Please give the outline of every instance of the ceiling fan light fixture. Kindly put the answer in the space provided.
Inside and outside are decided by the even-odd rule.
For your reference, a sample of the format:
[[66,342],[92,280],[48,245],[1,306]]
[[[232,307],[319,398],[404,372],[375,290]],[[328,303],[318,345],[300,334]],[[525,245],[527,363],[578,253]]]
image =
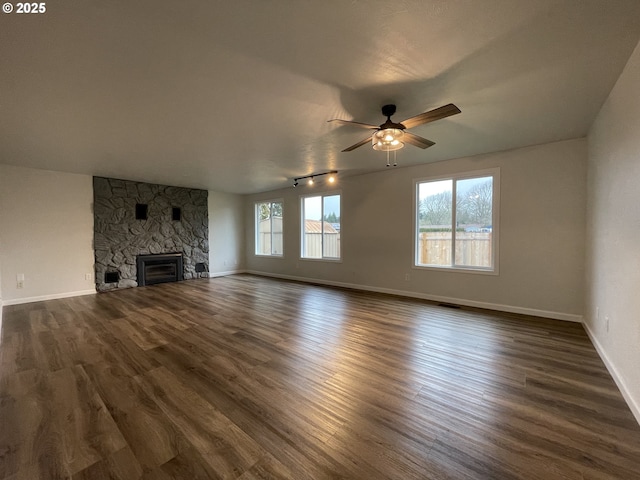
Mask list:
[[379,151],[393,151],[398,150],[404,147],[404,143],[402,141],[404,134],[403,130],[394,128],[387,128],[376,131],[372,136],[372,141],[373,149]]

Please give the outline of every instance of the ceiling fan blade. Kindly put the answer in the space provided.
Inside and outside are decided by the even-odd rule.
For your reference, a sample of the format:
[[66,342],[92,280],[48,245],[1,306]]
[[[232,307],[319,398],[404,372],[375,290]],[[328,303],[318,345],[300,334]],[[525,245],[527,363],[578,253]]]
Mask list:
[[408,129],[427,123],[445,118],[457,114],[461,113],[461,110],[453,104],[450,104],[443,106],[418,115],[401,122],[403,126]]
[[351,146],[346,148],[347,149],[342,150],[342,152],[348,152],[353,150],[361,146],[371,142],[371,135],[363,140]]
[[403,139],[405,142],[420,148],[425,149],[429,147],[434,145],[436,143],[427,139],[405,131],[404,134]]
[[339,119],[331,119],[333,120],[328,120],[328,122],[335,122],[341,125],[349,125],[370,129],[376,129],[376,130],[380,127],[373,125],[367,124],[359,122],[343,120]]

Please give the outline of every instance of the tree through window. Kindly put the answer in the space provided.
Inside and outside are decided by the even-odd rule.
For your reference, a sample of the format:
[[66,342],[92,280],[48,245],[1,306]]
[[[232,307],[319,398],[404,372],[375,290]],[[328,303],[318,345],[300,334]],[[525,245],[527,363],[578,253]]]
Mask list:
[[256,221],[255,230],[256,234],[255,243],[255,255],[279,256],[283,255],[283,201],[268,201],[266,202],[257,202],[255,205],[255,217]]

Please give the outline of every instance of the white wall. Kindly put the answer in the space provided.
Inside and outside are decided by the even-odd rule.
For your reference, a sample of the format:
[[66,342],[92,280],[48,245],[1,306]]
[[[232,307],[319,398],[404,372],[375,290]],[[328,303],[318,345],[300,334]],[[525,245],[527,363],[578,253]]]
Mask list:
[[209,191],[208,200],[209,230],[209,264],[210,276],[217,276],[237,272],[243,268],[244,250],[244,223],[243,197],[239,195],[221,193]]
[[[375,173],[354,177],[340,178],[335,188],[343,193],[341,234],[344,260],[340,263],[299,260],[299,195],[314,192],[307,186],[248,196],[245,205],[246,251],[247,269],[253,272],[405,294],[413,296],[579,321],[583,312],[585,203],[586,199],[586,139],[573,140],[405,168],[385,169]],[[413,180],[422,177],[485,169],[499,166],[501,173],[500,238],[499,275],[448,272],[413,268]],[[255,257],[254,252],[254,201],[283,197],[285,222],[284,226],[285,256],[281,258]],[[372,161],[385,162],[384,158],[372,151]],[[319,192],[329,187],[317,186],[315,191]],[[412,280],[405,282],[407,272]]]
[[[4,305],[95,292],[93,278],[86,280],[84,274],[93,273],[93,251],[92,176],[87,176],[0,165],[0,261],[2,267],[1,289]],[[16,284],[17,274],[24,274],[24,289],[18,289]]]
[[[640,423],[640,179],[640,44],[638,44],[627,65],[592,126],[588,139],[588,185],[585,322],[591,337],[621,389]],[[609,320],[609,328],[607,332],[607,316]]]

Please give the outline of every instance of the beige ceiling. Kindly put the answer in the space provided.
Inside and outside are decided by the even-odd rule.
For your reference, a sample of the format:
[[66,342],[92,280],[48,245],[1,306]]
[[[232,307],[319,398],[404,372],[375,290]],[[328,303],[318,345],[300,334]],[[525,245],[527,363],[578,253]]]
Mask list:
[[461,108],[462,114],[411,130],[437,143],[426,151],[408,145],[398,153],[398,164],[404,166],[584,136],[640,37],[640,0],[433,0],[359,1],[355,0],[95,1],[60,0],[46,2],[46,14],[0,14],[0,163],[240,193],[264,191],[289,186],[292,178],[337,168],[342,176],[385,169],[386,156],[366,145],[348,154],[339,151],[367,136],[367,130],[327,123],[328,119],[339,118],[379,124],[385,120],[379,109],[385,103],[397,104],[396,122],[450,102]]

